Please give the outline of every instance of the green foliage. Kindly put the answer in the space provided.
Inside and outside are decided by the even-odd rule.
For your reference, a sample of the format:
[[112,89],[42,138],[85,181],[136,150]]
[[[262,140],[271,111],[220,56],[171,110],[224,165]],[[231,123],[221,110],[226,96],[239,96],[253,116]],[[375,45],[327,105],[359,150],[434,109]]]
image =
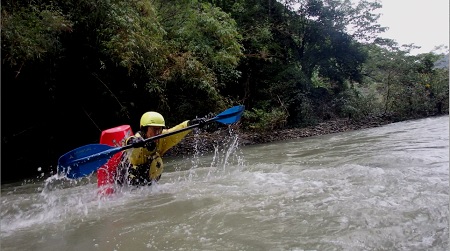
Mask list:
[[[165,83],[172,96],[170,103],[178,103],[189,102],[179,107],[186,107],[181,111],[188,112],[207,113],[208,106],[198,103],[196,98],[192,98],[192,95],[200,96],[203,103],[222,108],[227,103],[227,99],[220,94],[221,90],[227,83],[235,81],[239,78],[240,73],[236,68],[242,56],[241,36],[233,19],[226,13],[208,3],[202,3],[195,1],[178,1],[172,4],[160,4],[158,9],[159,19],[166,33],[164,38],[169,47],[171,52],[167,58],[167,63],[158,78]],[[193,110],[194,106],[198,108]]]
[[[447,109],[442,106],[448,99],[448,69],[434,69],[433,64],[440,56],[429,53],[414,56],[408,55],[409,50],[405,51],[398,47],[396,43],[392,41],[383,40],[381,46],[373,45],[367,47],[370,56],[370,60],[365,65],[364,71],[367,77],[364,82],[376,84],[381,95],[385,114],[395,114],[396,119],[403,119],[439,114]],[[432,89],[436,87],[436,92]]]
[[163,41],[164,31],[161,26],[157,21],[157,15],[150,1],[145,1],[135,0],[133,1],[112,1],[108,7],[104,22],[99,28],[99,36],[102,40],[103,50],[105,54],[111,57],[112,61],[125,68],[130,72],[139,67],[148,70],[150,74],[161,68],[168,53]]
[[378,95],[374,89],[364,90],[363,88],[359,88],[353,87],[341,93],[333,100],[333,104],[335,105],[336,113],[339,117],[344,118],[350,118],[354,120],[360,120],[372,116],[377,116],[382,114],[382,105],[379,101]]
[[290,119],[294,121],[294,123],[293,124],[300,127],[304,127],[313,125],[317,124],[317,122],[321,120],[321,116],[318,116],[317,111],[321,109],[317,105],[316,107],[314,100],[307,96],[310,96],[308,95],[302,94],[298,94],[296,98],[299,102],[300,103],[296,106],[294,108],[295,115]]
[[60,34],[66,32],[70,32],[72,24],[65,16],[58,7],[51,5],[35,5],[31,4],[27,6],[10,6],[7,4],[2,9],[1,21],[2,27],[2,61],[12,66],[22,65],[28,62],[38,61],[42,61],[50,57],[54,57],[61,52],[61,42],[59,38]]
[[260,132],[283,128],[287,122],[288,114],[283,107],[273,107],[268,111],[254,108],[250,110],[245,110],[243,115],[244,119],[243,126],[247,129]]
[[[89,141],[96,142],[100,131],[121,124],[136,124],[143,112],[156,109],[164,114],[167,123],[172,126],[181,120],[220,111],[232,105],[243,104],[247,107],[243,122],[245,128],[259,131],[290,127],[306,126],[337,117],[349,117],[357,119],[380,114],[391,115],[400,119],[448,113],[448,69],[435,69],[434,62],[443,55],[430,53],[416,56],[408,55],[414,45],[399,46],[394,40],[375,38],[377,34],[385,29],[376,23],[380,15],[373,12],[382,6],[376,1],[360,1],[356,4],[347,0],[290,0],[286,1],[234,0],[230,1],[200,0],[165,1],[161,0],[70,0],[62,1],[41,0],[37,1],[2,1],[2,81],[11,98],[6,104],[10,107],[25,107],[27,111],[11,112],[15,109],[6,109],[5,119],[9,124],[5,131],[5,142],[20,142],[24,139],[44,135],[39,141],[51,139],[53,160],[64,150]],[[5,156],[17,156],[16,151],[8,145],[4,149],[13,149]],[[65,137],[68,131],[74,134],[69,143]],[[38,154],[49,154],[40,150],[33,159],[44,159]],[[25,112],[34,118],[15,116]]]

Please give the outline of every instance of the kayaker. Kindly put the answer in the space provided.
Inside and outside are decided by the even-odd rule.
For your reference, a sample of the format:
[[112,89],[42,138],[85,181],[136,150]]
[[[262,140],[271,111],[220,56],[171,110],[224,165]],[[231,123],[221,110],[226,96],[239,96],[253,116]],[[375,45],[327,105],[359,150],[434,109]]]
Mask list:
[[[118,183],[128,182],[128,184],[133,186],[140,185],[150,185],[154,182],[159,180],[163,171],[163,163],[162,156],[171,148],[180,142],[191,130],[178,133],[149,142],[144,142],[145,139],[161,134],[168,133],[177,130],[185,128],[191,125],[198,124],[202,128],[205,124],[205,118],[198,118],[190,120],[187,120],[169,129],[165,129],[165,122],[164,118],[160,113],[152,111],[142,114],[140,121],[140,131],[136,132],[134,135],[127,138],[125,144],[138,144],[142,141],[142,146],[127,150],[125,158],[127,163],[123,166],[129,166],[121,171],[122,181]],[[126,168],[128,171],[126,174]]]

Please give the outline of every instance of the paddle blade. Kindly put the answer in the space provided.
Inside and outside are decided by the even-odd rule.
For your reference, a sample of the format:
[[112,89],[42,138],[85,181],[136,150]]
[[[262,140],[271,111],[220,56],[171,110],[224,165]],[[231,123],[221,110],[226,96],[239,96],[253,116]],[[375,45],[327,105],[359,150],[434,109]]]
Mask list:
[[[89,175],[108,162],[109,159],[118,152],[131,148],[136,147],[134,144],[121,147],[113,147],[102,144],[90,144],[71,151],[61,156],[58,161],[58,173],[64,173],[68,178],[75,179]],[[209,122],[216,121],[225,124],[231,124],[239,121],[244,110],[244,105],[235,106],[228,109],[219,114],[215,117],[206,121]],[[146,139],[145,141],[152,141],[191,129],[200,125],[198,123],[190,126],[174,131],[168,133],[162,134]]]
[[224,124],[232,124],[240,120],[241,116],[244,111],[245,107],[242,105],[238,105],[240,106],[235,106],[228,109],[222,112],[216,116],[213,120]]
[[108,161],[114,154],[118,153],[121,149],[120,147],[116,148],[107,145],[101,144],[92,144],[83,146],[73,150],[61,156],[58,161],[58,173],[66,175],[69,178],[74,179],[82,177],[89,175],[94,172]]

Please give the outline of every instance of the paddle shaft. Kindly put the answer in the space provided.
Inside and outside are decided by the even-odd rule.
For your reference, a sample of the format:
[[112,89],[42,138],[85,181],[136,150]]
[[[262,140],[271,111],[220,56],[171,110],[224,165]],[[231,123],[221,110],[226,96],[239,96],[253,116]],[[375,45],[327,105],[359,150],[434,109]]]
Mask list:
[[[142,142],[135,143],[127,145],[120,147],[113,148],[100,153],[89,156],[74,160],[74,161],[69,164],[81,164],[85,163],[89,161],[93,161],[98,159],[108,157],[108,158],[121,151],[123,151],[132,148],[136,148],[140,147],[147,142],[153,141],[162,138],[170,136],[185,131],[190,130],[196,127],[200,126],[200,124],[194,124],[181,129],[166,133],[157,135],[146,139]],[[212,122],[220,118],[216,117],[205,121],[205,124],[208,123]]]
[[[107,162],[115,154],[128,149],[143,147],[148,142],[189,130],[214,121],[224,124],[231,124],[237,122],[240,118],[244,110],[244,106],[235,106],[228,109],[201,124],[200,123],[188,126],[184,128],[151,137],[143,140],[143,141],[120,147],[111,147],[101,144],[93,144],[80,147],[61,156],[58,161],[58,172],[61,170],[66,173],[67,177],[74,178],[78,178],[86,176],[96,170]],[[85,154],[89,152],[89,155]]]
[[[175,134],[180,133],[184,131],[190,130],[196,127],[200,126],[200,124],[194,124],[181,129],[170,132],[157,135],[146,139],[142,142],[140,142],[128,145],[121,147],[120,151],[121,150],[126,150],[132,148],[141,147],[136,145],[144,144],[147,142],[153,141],[161,138],[170,136]],[[214,118],[207,120],[204,122],[205,124],[216,120],[219,118]]]

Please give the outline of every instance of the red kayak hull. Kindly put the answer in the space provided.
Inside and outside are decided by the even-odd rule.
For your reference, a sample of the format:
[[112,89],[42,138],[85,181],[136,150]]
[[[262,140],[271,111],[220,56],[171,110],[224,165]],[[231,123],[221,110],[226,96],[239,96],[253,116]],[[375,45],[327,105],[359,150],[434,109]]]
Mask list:
[[[114,188],[115,178],[118,166],[121,160],[122,152],[119,152],[109,159],[107,163],[98,169],[97,174],[97,182],[100,195],[108,195],[114,193]],[[133,134],[131,127],[128,125],[122,125],[102,131],[100,139],[100,144],[104,144],[115,147],[119,147],[124,145],[127,138]]]

